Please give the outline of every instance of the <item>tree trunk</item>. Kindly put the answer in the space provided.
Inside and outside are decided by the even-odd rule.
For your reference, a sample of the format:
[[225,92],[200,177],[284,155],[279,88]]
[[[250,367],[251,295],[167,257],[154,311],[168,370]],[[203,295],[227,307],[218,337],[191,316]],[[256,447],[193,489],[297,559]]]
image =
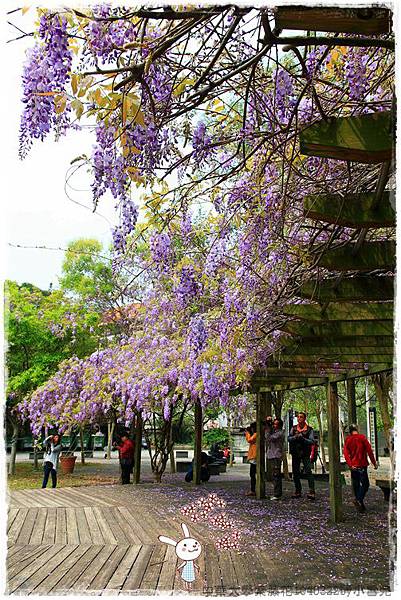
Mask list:
[[174,451],[173,431],[173,427],[171,427],[170,434],[170,440],[171,446],[169,459],[170,461],[170,471],[171,475],[176,473],[176,469]]
[[81,456],[81,464],[85,465],[84,442],[83,429],[84,428],[80,427],[80,438]]
[[106,457],[107,459],[111,459],[111,450],[112,440],[114,432],[115,423],[113,422],[108,421],[108,440]]
[[135,454],[134,459],[134,483],[138,485],[140,481],[141,467],[141,456],[142,434],[142,419],[140,414],[137,414],[136,420],[135,435],[135,445],[134,450]]
[[33,442],[34,460],[34,471],[39,470],[38,455],[38,448],[37,450],[38,439],[36,438],[34,438]]
[[16,460],[17,446],[19,431],[19,425],[18,421],[13,418],[9,419],[12,425],[13,431],[12,435],[11,450],[10,458],[9,463],[9,467],[8,471],[9,475],[14,475],[16,468]]
[[389,408],[391,401],[389,393],[392,382],[392,375],[388,373],[380,373],[372,377],[376,393],[379,403],[386,441],[390,456],[391,466],[393,467],[394,456],[393,447],[393,438],[392,425]]

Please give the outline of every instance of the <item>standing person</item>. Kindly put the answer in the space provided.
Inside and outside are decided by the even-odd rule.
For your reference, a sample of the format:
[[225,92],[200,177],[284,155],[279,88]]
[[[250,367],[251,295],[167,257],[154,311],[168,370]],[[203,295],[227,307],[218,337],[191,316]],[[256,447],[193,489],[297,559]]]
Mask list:
[[248,441],[249,446],[247,458],[250,468],[251,490],[246,493],[247,496],[256,496],[256,456],[257,448],[256,443],[257,435],[256,431],[257,427],[256,422],[252,422],[248,428],[246,428],[245,435],[247,443]]
[[291,498],[300,498],[302,494],[302,489],[300,475],[300,470],[301,462],[303,463],[304,471],[307,477],[309,486],[309,490],[307,497],[311,500],[315,500],[315,487],[314,478],[312,473],[310,456],[314,441],[314,435],[313,428],[306,423],[306,414],[300,411],[297,416],[298,424],[292,427],[288,436],[289,448],[292,458],[292,466],[293,478],[295,486],[295,492]]
[[351,478],[355,499],[354,504],[359,512],[365,512],[366,508],[364,503],[364,499],[369,487],[369,481],[367,469],[368,465],[368,456],[375,469],[377,469],[377,463],[370,443],[364,435],[359,433],[357,425],[352,424],[349,429],[350,435],[346,438],[343,451],[346,461],[351,471]]
[[266,455],[269,464],[270,462],[273,481],[274,491],[271,500],[279,500],[282,496],[282,480],[281,467],[283,456],[283,446],[284,440],[283,421],[279,418],[275,418],[274,421],[270,415],[266,419],[266,427],[265,434],[267,449]]
[[51,475],[52,481],[52,488],[56,488],[57,482],[57,469],[59,457],[62,447],[60,441],[60,437],[57,433],[53,435],[49,436],[44,440],[45,447],[43,467],[44,469],[44,475],[42,485],[42,489],[46,488],[48,483],[49,475]]
[[130,484],[130,475],[133,464],[134,456],[134,445],[132,441],[128,438],[128,435],[125,431],[121,436],[122,445],[113,444],[119,451],[120,462],[121,468],[122,484]]

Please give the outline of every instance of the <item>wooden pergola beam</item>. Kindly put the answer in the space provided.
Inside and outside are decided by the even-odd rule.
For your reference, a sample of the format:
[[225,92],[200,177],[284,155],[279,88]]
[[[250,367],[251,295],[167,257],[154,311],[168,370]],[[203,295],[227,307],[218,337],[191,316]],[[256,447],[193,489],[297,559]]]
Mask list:
[[317,365],[320,361],[333,362],[337,362],[341,365],[343,363],[387,363],[391,365],[393,361],[391,359],[392,354],[387,355],[378,353],[379,354],[360,354],[356,353],[349,354],[333,355],[334,356],[324,355],[320,356],[317,354],[280,354],[280,360],[282,363],[295,361],[298,363],[308,363],[315,362]]
[[352,161],[369,164],[377,164],[392,160],[393,151],[392,116],[390,111],[379,111],[371,114],[334,118],[320,121],[311,125],[300,132],[300,153],[306,155]]
[[393,336],[394,330],[394,322],[391,320],[377,320],[349,321],[346,320],[327,323],[295,322],[296,321],[289,322],[279,327],[280,330],[291,334],[308,338],[313,337],[324,338],[328,339],[352,336]]
[[329,339],[325,337],[314,337],[304,337],[286,346],[286,348],[299,347],[311,351],[315,348],[324,348],[328,349],[341,348],[363,348],[363,353],[367,347],[368,348],[378,349],[376,348],[389,348],[393,349],[394,343],[394,336],[346,336],[333,338]]
[[277,29],[289,29],[293,30],[334,32],[337,33],[351,33],[369,35],[388,33],[391,31],[391,12],[383,8],[376,9],[372,8],[305,7],[295,6],[280,6],[275,9],[275,24]]
[[372,355],[377,355],[386,357],[394,355],[394,345],[386,346],[378,344],[371,346],[364,346],[356,344],[349,346],[335,345],[337,346],[311,346],[306,343],[300,342],[302,343],[294,343],[286,346],[281,356],[285,357],[298,354],[307,355],[311,355],[317,357],[334,357],[340,360],[342,356],[347,355],[356,354],[365,356]]
[[299,296],[324,303],[328,302],[351,301],[360,302],[393,300],[394,296],[394,276],[357,276],[342,279],[339,283],[336,279],[326,279],[321,281],[313,280],[304,283],[296,294]]
[[341,271],[369,271],[377,269],[385,269],[392,270],[395,266],[395,259],[396,247],[394,241],[374,241],[365,243],[357,250],[357,243],[351,243],[338,247],[327,249],[320,257],[317,264],[329,270]]
[[303,203],[303,211],[304,217],[310,219],[352,228],[374,228],[391,227],[395,226],[395,210],[392,205],[389,191],[385,191],[382,196],[378,204],[375,193],[351,194],[344,197],[339,195],[331,194],[322,196],[312,195],[305,196]]
[[384,302],[331,302],[326,306],[322,306],[318,304],[290,304],[285,307],[283,311],[285,315],[297,317],[311,321],[322,321],[326,322],[330,321],[353,320],[357,321],[362,320],[389,320],[393,318],[394,310],[394,303],[390,301]]

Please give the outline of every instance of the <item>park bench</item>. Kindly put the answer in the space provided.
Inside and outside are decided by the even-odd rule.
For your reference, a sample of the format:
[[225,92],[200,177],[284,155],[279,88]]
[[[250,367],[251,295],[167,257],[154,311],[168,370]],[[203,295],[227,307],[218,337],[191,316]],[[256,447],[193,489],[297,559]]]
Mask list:
[[188,459],[188,451],[186,450],[177,450],[176,449],[175,454],[176,459],[180,458],[184,458]]
[[392,479],[376,479],[375,484],[377,486],[382,490],[384,498],[384,500],[388,502],[390,499],[390,494],[395,488],[395,481]]

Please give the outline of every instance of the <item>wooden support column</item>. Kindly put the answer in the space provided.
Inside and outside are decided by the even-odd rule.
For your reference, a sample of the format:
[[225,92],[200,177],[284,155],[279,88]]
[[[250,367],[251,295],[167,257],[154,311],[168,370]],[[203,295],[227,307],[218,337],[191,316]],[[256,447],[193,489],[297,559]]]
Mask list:
[[329,472],[330,505],[331,513],[331,520],[335,523],[342,521],[342,490],[341,483],[340,460],[339,429],[339,417],[337,383],[328,383],[327,390],[327,405],[328,427]]
[[357,423],[356,403],[355,384],[355,379],[348,379],[346,383],[347,389],[348,416],[348,425],[355,424]]
[[201,470],[201,458],[202,442],[203,426],[202,407],[199,399],[195,404],[194,410],[195,430],[194,452],[193,473],[193,482],[195,485],[199,485],[201,480],[200,478]]
[[137,414],[136,419],[135,435],[134,458],[134,484],[140,484],[141,464],[142,437],[142,418],[140,414]]
[[256,411],[257,435],[256,476],[256,498],[261,499],[266,497],[265,484],[265,436],[264,423],[267,412],[267,405],[270,399],[270,413],[271,411],[271,397],[270,392],[257,392]]

